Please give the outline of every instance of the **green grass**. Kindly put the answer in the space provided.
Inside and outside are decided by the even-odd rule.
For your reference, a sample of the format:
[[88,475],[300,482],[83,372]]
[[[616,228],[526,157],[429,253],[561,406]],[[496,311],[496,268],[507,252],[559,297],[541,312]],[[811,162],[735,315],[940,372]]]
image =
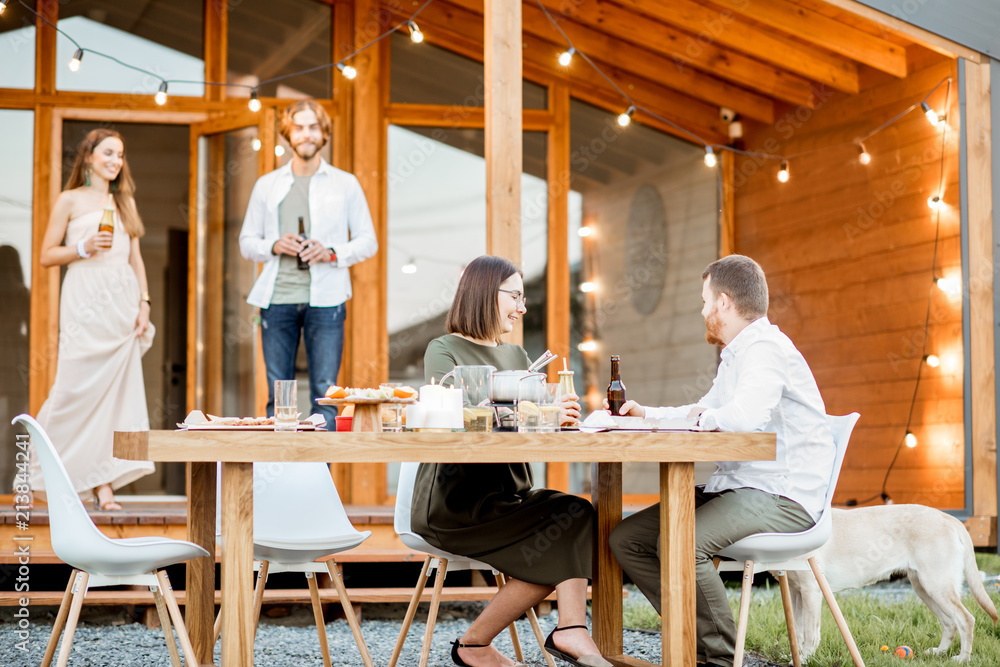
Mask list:
[[[915,657],[910,664],[952,665],[950,658],[958,653],[959,643],[957,636],[948,657],[925,655],[924,651],[939,644],[942,631],[937,619],[917,597],[909,597],[903,602],[884,601],[876,597],[852,592],[837,594],[838,602],[868,667],[902,667],[901,661],[892,655],[897,646],[908,645],[914,650]],[[787,632],[780,599],[776,587],[761,583],[754,588],[746,646],[747,650],[772,662],[790,664]],[[973,612],[976,622],[970,667],[997,667],[1000,663],[1000,631],[969,596],[965,601],[966,607]],[[829,611],[824,602],[821,641],[817,650],[805,665],[809,667],[849,667],[853,665],[843,640]],[[642,595],[635,589],[625,600],[624,627],[657,630],[660,625],[658,616]],[[990,554],[976,554],[981,568],[988,573],[1000,572],[1000,557]],[[995,587],[989,591],[996,607],[1000,607],[1000,589]],[[739,594],[731,598],[734,616],[737,612]],[[890,647],[887,652],[880,651],[883,645]],[[769,588],[773,593],[769,595],[763,592]]]

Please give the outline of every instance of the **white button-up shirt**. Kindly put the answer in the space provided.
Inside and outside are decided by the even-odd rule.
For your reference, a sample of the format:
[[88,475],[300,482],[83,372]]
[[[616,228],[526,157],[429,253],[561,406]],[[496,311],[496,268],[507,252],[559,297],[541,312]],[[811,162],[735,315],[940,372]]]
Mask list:
[[718,469],[707,482],[705,490],[711,492],[750,487],[786,497],[800,504],[816,520],[824,509],[835,457],[835,446],[825,411],[825,406],[810,368],[791,340],[763,316],[746,327],[722,351],[718,373],[709,392],[695,404],[680,407],[646,408],[646,416],[657,418],[684,418],[693,407],[705,408],[699,422],[702,429],[738,432],[770,432],[776,434],[776,461],[717,462]]
[[[333,248],[337,256],[336,262],[311,265],[310,305],[320,307],[338,306],[352,297],[352,287],[348,267],[376,255],[378,244],[371,216],[364,193],[356,177],[321,160],[319,168],[310,180],[309,191],[310,237],[321,242],[324,247]],[[239,239],[241,253],[246,259],[263,263],[263,268],[247,299],[250,305],[266,308],[270,305],[279,268],[279,256],[271,253],[272,247],[280,237],[278,206],[290,191],[294,180],[290,163],[259,178],[253,188]]]

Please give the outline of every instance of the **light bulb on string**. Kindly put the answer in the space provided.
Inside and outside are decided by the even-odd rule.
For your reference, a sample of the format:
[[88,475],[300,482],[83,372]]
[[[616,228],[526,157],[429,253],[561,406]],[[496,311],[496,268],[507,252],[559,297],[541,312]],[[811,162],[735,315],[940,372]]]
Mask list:
[[630,125],[631,121],[636,109],[634,105],[630,105],[628,109],[617,117],[617,121],[618,125],[624,128]]
[[927,206],[933,210],[937,210],[942,207],[943,202],[941,197],[938,195],[933,195],[927,199]]
[[581,226],[577,232],[579,236],[585,238],[591,236],[593,233],[593,229],[588,226]]
[[707,167],[711,168],[716,166],[717,162],[717,158],[711,146],[706,146],[706,150],[704,158],[704,162]]
[[575,47],[570,47],[569,49],[559,54],[558,60],[559,64],[564,67],[568,67],[571,63],[574,55],[576,51]]
[[7,7],[8,1],[8,0],[0,0],[0,15],[2,15],[5,11]]
[[787,183],[790,177],[788,163],[786,160],[782,160],[780,168],[777,174],[777,178],[779,182],[783,183]]
[[939,126],[941,122],[941,118],[929,105],[926,101],[921,102],[921,108],[930,124],[935,127]]
[[417,271],[417,266],[413,257],[408,262],[401,267],[401,272],[405,274],[415,274]]
[[911,431],[907,431],[904,437],[904,442],[908,448],[915,448],[919,442],[916,437]]
[[349,65],[345,65],[342,63],[337,63],[336,67],[346,79],[352,80],[356,78],[357,74],[357,70],[353,67]]
[[934,282],[935,282],[936,286],[949,296],[956,296],[960,294],[962,290],[961,281],[955,278],[937,277]]
[[587,281],[580,284],[579,288],[581,292],[588,293],[594,292],[596,289],[596,283],[589,281]]
[[424,35],[415,22],[411,20],[408,23],[410,33],[410,37],[412,42],[418,44],[424,42]]
[[932,368],[936,368],[940,366],[941,362],[939,356],[932,354],[923,356],[923,360],[928,366]]
[[156,104],[161,106],[165,104],[167,100],[167,93],[168,85],[166,81],[162,81],[157,92],[154,97]]
[[261,140],[255,136],[251,143],[251,147],[254,152],[258,152],[261,150],[262,144]]
[[250,94],[250,98],[248,103],[248,107],[251,112],[259,112],[262,106],[262,105],[258,97],[257,89],[251,89]]
[[284,147],[280,145],[276,145],[274,149],[274,152],[277,157],[281,157],[284,155],[285,151]]
[[81,66],[81,62],[84,54],[83,48],[77,48],[72,58],[68,64],[68,68],[73,72],[78,72]]
[[582,352],[588,353],[593,352],[597,350],[597,342],[591,339],[587,339],[578,344],[578,350]]
[[863,143],[859,143],[858,148],[858,159],[861,165],[866,165],[870,164],[871,160],[871,155],[867,151]]

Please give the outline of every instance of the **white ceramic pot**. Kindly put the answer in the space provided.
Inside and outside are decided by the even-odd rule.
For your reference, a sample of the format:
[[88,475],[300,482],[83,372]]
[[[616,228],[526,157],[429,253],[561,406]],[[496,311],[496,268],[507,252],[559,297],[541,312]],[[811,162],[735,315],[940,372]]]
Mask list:
[[492,374],[490,382],[490,400],[494,403],[514,403],[518,398],[518,394],[521,383],[537,383],[540,387],[544,385],[547,376],[543,373],[534,373],[523,370],[510,370],[508,371],[497,371]]

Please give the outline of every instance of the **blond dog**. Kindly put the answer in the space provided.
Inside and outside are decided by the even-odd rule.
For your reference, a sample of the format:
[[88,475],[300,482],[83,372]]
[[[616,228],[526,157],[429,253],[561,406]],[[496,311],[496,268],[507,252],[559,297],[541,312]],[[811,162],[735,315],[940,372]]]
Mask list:
[[[906,574],[915,592],[937,617],[943,628],[941,644],[926,653],[943,654],[948,652],[957,630],[961,645],[960,652],[954,659],[959,662],[969,661],[972,649],[974,617],[962,604],[962,580],[967,583],[976,601],[997,624],[997,612],[984,587],[975,561],[972,542],[967,530],[960,521],[938,510],[918,505],[885,505],[848,510],[832,509],[833,532],[830,540],[815,553],[833,591],[858,588],[887,579],[894,574]],[[811,572],[788,571],[795,627],[801,655],[803,660],[813,653],[819,644],[822,594]]]

